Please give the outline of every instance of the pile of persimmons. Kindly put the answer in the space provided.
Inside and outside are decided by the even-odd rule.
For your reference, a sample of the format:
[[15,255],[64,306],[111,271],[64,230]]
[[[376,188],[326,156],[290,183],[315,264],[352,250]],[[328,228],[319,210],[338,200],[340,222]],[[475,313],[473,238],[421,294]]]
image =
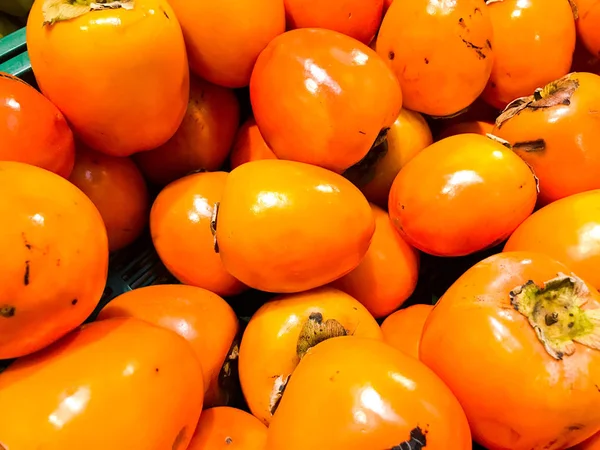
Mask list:
[[[600,1],[589,0],[36,0],[27,20],[27,45],[37,89],[8,74],[0,74],[0,357],[6,368],[0,375],[0,450],[466,450],[478,445],[490,450],[600,450]],[[140,287],[102,302],[112,251],[136,259],[129,245],[147,235],[174,282]],[[245,321],[237,307],[264,298]],[[435,277],[449,281],[441,293],[431,295]]]

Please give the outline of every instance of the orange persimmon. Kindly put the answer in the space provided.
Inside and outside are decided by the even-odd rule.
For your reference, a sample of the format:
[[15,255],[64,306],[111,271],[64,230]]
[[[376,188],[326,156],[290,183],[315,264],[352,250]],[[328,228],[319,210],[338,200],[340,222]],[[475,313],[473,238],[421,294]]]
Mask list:
[[393,313],[386,318],[381,325],[381,329],[383,333],[385,342],[397,349],[415,358],[419,358],[419,345],[424,325],[434,305],[416,304],[404,309],[401,309]]
[[589,52],[596,57],[600,57],[600,3],[595,0],[573,0],[577,8],[577,13],[578,17],[576,23],[578,35],[582,43]]
[[580,444],[574,447],[572,447],[572,450],[600,450],[600,431],[593,436]]
[[277,158],[264,140],[253,117],[249,117],[240,128],[237,133],[234,142],[230,155],[231,168],[233,169],[240,165],[254,160],[271,159],[277,159]]

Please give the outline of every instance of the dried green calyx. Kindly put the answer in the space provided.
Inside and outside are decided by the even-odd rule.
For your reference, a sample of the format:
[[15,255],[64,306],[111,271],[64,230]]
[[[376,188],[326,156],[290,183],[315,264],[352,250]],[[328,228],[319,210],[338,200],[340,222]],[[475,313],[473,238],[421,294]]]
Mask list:
[[46,0],[42,7],[42,11],[44,19],[43,25],[52,25],[57,22],[69,20],[79,17],[92,11],[121,8],[131,10],[134,6],[134,0],[119,0],[115,1],[111,0]]
[[323,322],[323,317],[321,313],[317,312],[315,313],[311,313],[308,319],[304,324],[300,333],[297,344],[297,354],[300,359],[302,359],[310,349],[319,343],[331,338],[343,336],[347,336],[348,332],[341,323],[334,319],[329,319]]

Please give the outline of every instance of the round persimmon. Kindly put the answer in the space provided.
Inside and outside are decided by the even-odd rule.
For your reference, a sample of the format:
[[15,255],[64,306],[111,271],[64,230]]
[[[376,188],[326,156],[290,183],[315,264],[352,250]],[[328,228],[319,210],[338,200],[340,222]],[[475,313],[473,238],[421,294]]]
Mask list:
[[474,102],[484,89],[491,73],[493,60],[492,45],[492,24],[483,0],[432,1],[428,0],[399,0],[392,3],[385,16],[377,38],[377,52],[394,71],[400,83],[406,108],[433,116],[450,116],[460,112]]
[[509,252],[494,255],[480,262],[465,272],[440,299],[426,321],[420,345],[420,359],[443,379],[465,409],[475,440],[489,450],[566,449],[586,439],[600,429],[600,411],[597,406],[600,382],[600,294],[585,283],[562,264],[541,253],[529,252]]
[[209,171],[218,170],[223,165],[230,151],[239,124],[240,108],[237,98],[232,90],[212,84],[196,77],[192,77],[190,85],[190,97],[185,116],[178,130],[169,141],[156,149],[136,154],[135,159],[146,178],[152,183],[163,186],[196,170],[203,169]]
[[215,206],[221,199],[228,175],[226,172],[207,172],[189,175],[170,184],[159,193],[152,207],[150,215],[150,229],[153,242],[159,256],[169,271],[182,283],[207,289],[218,294],[227,296],[241,293],[246,287],[225,269],[214,247],[214,239],[210,228]]
[[416,304],[404,309],[401,309],[393,313],[386,318],[381,325],[381,329],[383,333],[385,342],[408,355],[418,359],[419,357],[419,345],[424,325],[433,307],[432,305],[420,304]]
[[101,215],[107,231],[110,252],[124,248],[138,238],[148,223],[149,207],[149,197],[146,183],[135,163],[128,157],[117,157],[93,151],[81,145],[77,151],[74,169],[68,180],[84,192],[96,206]]
[[454,123],[442,128],[442,131],[440,132],[438,140],[440,140],[454,135],[470,133],[479,134],[485,136],[490,133],[494,130],[494,123],[486,121],[468,121],[462,122]]
[[46,169],[63,177],[67,178],[73,169],[75,149],[73,135],[62,113],[47,99],[35,89],[21,80],[4,73],[0,73],[0,140],[0,160],[16,161],[26,163]]
[[384,0],[383,11],[384,15],[385,14],[391,5],[393,1],[394,0]]
[[241,410],[229,407],[215,407],[203,411],[194,435],[186,450],[264,450],[267,437],[267,427],[252,415]]
[[340,33],[326,29],[304,28],[287,32],[274,39],[260,55],[253,70],[250,86],[250,96],[255,119],[266,142],[278,158],[298,161],[317,165],[341,173],[364,158],[375,142],[382,138],[397,118],[402,105],[402,95],[397,81],[393,73],[376,53],[366,45]]
[[77,137],[92,149],[116,156],[129,156],[134,153],[155,148],[163,144],[173,136],[183,119],[189,95],[189,71],[184,40],[180,26],[171,7],[166,0],[123,0],[107,5],[89,0],[41,0],[34,3],[28,18],[27,31],[27,49],[36,80],[43,94],[63,112]]
[[419,268],[419,253],[401,237],[391,222],[387,212],[372,203],[371,208],[375,219],[376,227],[369,249],[357,267],[346,275],[333,282],[332,286],[347,293],[362,303],[375,318],[385,317],[403,304],[413,292],[417,284]]
[[253,117],[249,117],[240,128],[237,133],[234,142],[230,155],[231,168],[233,169],[242,164],[252,161],[266,159],[277,159],[277,158],[264,140]]
[[532,167],[539,180],[540,190],[540,203],[544,205],[573,194],[600,188],[600,145],[600,131],[596,114],[589,111],[600,111],[600,98],[597,94],[600,90],[600,76],[589,73],[572,73],[534,92],[532,96],[514,100],[497,119],[493,134],[507,141],[515,152]]
[[379,158],[373,163],[367,159],[362,163],[354,167],[345,174],[358,185],[368,200],[383,208],[387,208],[389,192],[394,179],[403,166],[419,152],[432,143],[432,135],[427,123],[421,114],[403,108],[395,121],[387,132],[386,139],[378,148],[373,150],[374,155],[380,154]]
[[371,42],[378,30],[382,19],[384,0],[331,0],[324,2],[317,0],[284,0],[288,29],[305,28],[322,28],[336,31],[351,37],[367,45]]
[[208,407],[223,403],[225,392],[221,392],[220,381],[221,375],[228,376],[226,364],[232,349],[236,346],[234,342],[238,331],[238,320],[232,308],[219,296],[209,291],[197,287],[182,285],[154,285],[133,290],[120,295],[105,306],[99,314],[97,320],[104,320],[116,317],[133,317],[170,330],[185,338],[190,344],[202,366],[203,384],[205,390],[204,405]]
[[[83,442],[87,450],[114,449],[143,450],[185,450],[193,435],[203,405],[203,388],[201,367],[191,348],[184,339],[169,331],[132,318],[118,318],[88,324],[73,332],[49,347],[14,362],[0,377],[0,446],[7,449],[40,449],[57,450],[81,448]],[[102,432],[98,432],[98,424],[102,424]],[[22,401],[26,397],[36,401]]]
[[427,253],[438,256],[464,256],[491,247],[505,240],[534,209],[537,196],[536,180],[528,165],[509,149],[492,139],[476,134],[461,134],[446,138],[433,144],[418,154],[400,171],[391,188],[388,208],[391,219],[403,238],[411,245]]
[[572,450],[600,450],[600,431],[593,436],[580,444],[572,448]]
[[331,450],[397,449],[456,450],[468,450],[472,448],[471,436],[465,414],[453,394],[435,374],[419,361],[377,340],[347,336],[330,339],[311,349],[299,364],[290,380],[269,429],[266,450],[297,450],[321,448]]
[[532,251],[544,253],[563,263],[597,289],[600,290],[600,274],[598,270],[600,263],[600,190],[595,190],[574,195],[557,201],[542,208],[526,219],[515,231],[511,236],[504,247],[504,251]]
[[186,43],[191,69],[195,74],[210,82],[230,88],[240,88],[248,85],[253,67],[259,54],[271,40],[285,31],[285,13],[283,0],[235,0],[231,1],[213,0],[199,1],[169,0],[181,23]]
[[263,305],[252,317],[244,333],[240,347],[239,366],[240,380],[245,399],[253,415],[268,425],[273,417],[288,382],[293,376],[296,366],[309,350],[323,341],[338,336],[350,335],[382,340],[382,333],[380,327],[364,306],[347,294],[331,287],[323,287],[296,294],[279,296]]
[[375,222],[368,202],[359,190],[342,176],[322,168],[298,162],[273,159],[248,162],[234,169],[228,176],[215,220],[216,242],[225,270],[248,286],[267,292],[284,293],[298,292],[327,284],[356,268],[367,251],[375,229]]
[[0,282],[0,359],[19,357],[42,349],[85,321],[95,308],[105,288],[108,265],[108,245],[105,227],[99,212],[88,197],[64,178],[38,167],[16,162],[0,161],[0,214],[2,218]]
[[600,30],[598,26],[600,22],[600,4],[594,0],[574,0],[577,10],[577,16],[576,24],[578,36],[582,43],[589,52],[596,57],[600,57]]

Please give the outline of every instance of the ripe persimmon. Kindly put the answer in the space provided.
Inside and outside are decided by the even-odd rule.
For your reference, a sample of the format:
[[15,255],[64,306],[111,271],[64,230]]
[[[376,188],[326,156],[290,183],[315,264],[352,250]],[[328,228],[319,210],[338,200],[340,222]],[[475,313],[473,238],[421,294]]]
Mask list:
[[572,447],[572,450],[600,450],[600,431],[593,436],[580,444],[574,447]]
[[385,16],[385,14],[391,5],[393,1],[394,0],[384,0],[383,12]]
[[346,336],[330,339],[311,349],[299,364],[289,382],[269,429],[266,450],[300,450],[321,448],[331,450],[398,449],[457,450],[472,450],[470,429],[462,408],[448,387],[429,369],[419,361],[402,353],[381,341],[359,337]]
[[407,242],[424,252],[439,256],[462,256],[491,247],[505,240],[534,209],[537,196],[536,179],[527,164],[505,146],[489,138],[475,134],[460,134],[438,141],[419,153],[398,174],[390,191],[389,212],[392,221]]
[[96,320],[104,320],[116,317],[133,317],[170,330],[178,334],[187,340],[201,363],[203,376],[203,385],[206,392],[204,396],[204,405],[208,407],[222,403],[225,395],[220,386],[220,375],[229,376],[227,365],[230,352],[236,344],[234,343],[238,330],[238,320],[233,310],[221,297],[207,290],[191,286],[181,285],[154,285],[129,291],[117,297],[101,310]]
[[597,289],[600,290],[600,274],[598,270],[600,266],[600,190],[594,190],[567,197],[552,203],[542,208],[526,219],[515,231],[511,236],[504,247],[504,251],[532,251],[544,253],[563,263]]
[[494,53],[495,57],[490,78],[482,98],[495,107],[501,109],[516,98],[528,95],[535,89],[567,74],[571,65],[576,39],[575,23],[569,0],[488,0],[487,8],[494,28]]
[[267,427],[256,418],[244,411],[229,407],[215,407],[203,411],[194,435],[186,450],[264,450],[267,437]]
[[493,39],[492,24],[484,0],[431,1],[427,0],[395,0],[388,9],[377,38],[377,52],[394,71],[400,83],[406,108],[433,116],[450,116],[460,112],[474,102],[484,89],[490,75],[494,56],[492,50]]
[[116,156],[128,156],[134,153],[155,148],[165,143],[176,131],[184,116],[189,94],[189,71],[184,40],[180,26],[173,10],[166,0],[123,0],[107,5],[89,0],[41,0],[34,3],[28,18],[27,31],[27,49],[36,80],[43,94],[62,111],[76,136],[92,149]]
[[528,97],[518,99],[511,103],[497,120],[493,134],[507,141],[515,152],[532,167],[539,180],[540,190],[540,204],[546,204],[580,192],[600,188],[600,145],[600,129],[597,114],[592,111],[600,111],[600,76],[589,73],[572,73],[549,84]]
[[419,152],[428,146],[433,142],[432,135],[427,123],[421,114],[403,108],[395,121],[387,132],[386,139],[378,148],[373,150],[373,155],[377,156],[380,151],[380,157],[373,163],[366,158],[364,162],[350,169],[345,175],[357,184],[368,200],[383,208],[387,208],[389,192],[394,179],[403,166]]
[[395,76],[382,59],[368,46],[338,32],[323,29],[303,28],[287,32],[274,39],[260,55],[253,70],[250,86],[251,101],[255,119],[265,140],[277,157],[313,164],[341,173],[364,158],[374,144],[396,120],[402,105],[402,95]]
[[243,87],[248,85],[254,64],[259,54],[273,38],[285,31],[285,13],[283,0],[235,0],[231,1],[213,0],[196,1],[180,0],[169,0],[181,23],[187,48],[191,69],[195,74],[212,83],[231,88]]
[[401,309],[393,313],[386,318],[380,326],[384,336],[384,341],[393,347],[415,358],[419,359],[419,346],[424,325],[434,305],[416,304],[407,308]]
[[92,201],[100,213],[107,231],[110,252],[124,248],[138,238],[148,223],[149,207],[149,197],[146,183],[135,163],[128,157],[117,157],[93,151],[81,145],[77,150],[75,166],[68,180],[83,191]]
[[493,131],[494,127],[494,123],[486,121],[466,121],[464,122],[460,122],[454,123],[442,128],[442,129],[439,135],[438,140],[444,139],[444,138],[459,134],[471,133],[478,134],[485,136]]
[[383,336],[380,327],[364,306],[347,294],[331,287],[323,287],[300,293],[280,296],[264,304],[252,317],[244,333],[240,347],[239,366],[240,381],[244,395],[252,414],[268,426],[280,401],[287,383],[293,376],[294,370],[309,349],[323,341],[338,336],[349,335],[381,340]]
[[594,0],[572,0],[575,2],[577,10],[577,18],[576,23],[578,35],[582,43],[589,52],[596,57],[600,57],[600,29],[598,25],[600,22],[600,3]]
[[368,45],[377,33],[382,19],[384,0],[329,0],[325,2],[318,0],[284,0],[288,29],[305,28],[322,28],[336,31],[356,39],[364,44]]
[[47,99],[31,86],[19,79],[4,73],[0,73],[0,123],[4,125],[0,126],[0,160],[19,161],[40,167],[67,178],[73,169],[75,149],[73,135],[62,113]]
[[277,159],[277,158],[264,140],[253,117],[249,117],[239,129],[236,135],[230,155],[231,168],[233,169],[240,165],[254,160],[271,159]]
[[203,169],[209,171],[215,171],[221,168],[229,153],[239,124],[240,108],[237,98],[232,90],[212,84],[196,77],[192,77],[190,85],[190,97],[185,116],[181,125],[170,140],[156,149],[136,154],[135,159],[147,179],[153,183],[163,186],[196,170]]
[[166,186],[158,195],[152,207],[150,215],[150,227],[153,243],[160,258],[170,272],[182,283],[207,289],[220,295],[233,295],[241,293],[246,287],[224,269],[220,256],[214,251],[214,241],[210,227],[215,204],[220,202],[228,175],[226,172],[208,172],[189,175]]
[[228,176],[215,220],[217,247],[225,269],[239,280],[251,287],[268,292],[283,293],[298,292],[327,284],[356,268],[367,251],[375,229],[375,222],[368,202],[359,190],[342,176],[322,168],[298,162],[272,159],[249,162],[234,169]]
[[22,163],[0,161],[0,216],[2,220],[2,232],[0,236],[2,255],[0,280],[0,359],[16,358],[42,349],[84,322],[96,307],[105,287],[108,265],[108,245],[105,227],[100,214],[90,199],[72,184],[60,176],[40,168]]
[[332,286],[345,292],[360,301],[375,318],[385,317],[403,304],[413,292],[417,283],[419,268],[419,253],[400,236],[392,223],[386,211],[372,204],[371,208],[375,219],[376,227],[369,249],[357,267],[349,273],[333,282]]
[[426,321],[420,345],[420,359],[443,380],[457,397],[466,412],[475,440],[486,448],[519,450],[540,449],[557,450],[569,448],[589,437],[600,429],[600,410],[598,406],[600,379],[600,294],[571,272],[567,267],[545,255],[533,252],[508,252],[491,256],[466,271],[440,299]]
[[[124,449],[133,450],[185,450],[191,439],[202,409],[203,391],[201,366],[187,342],[176,334],[140,320],[131,318],[115,318],[85,325],[52,345],[36,353],[17,360],[0,376],[0,447],[8,449],[36,449],[59,450],[84,448],[88,450]],[[102,432],[98,432],[98,424],[102,424]]]

